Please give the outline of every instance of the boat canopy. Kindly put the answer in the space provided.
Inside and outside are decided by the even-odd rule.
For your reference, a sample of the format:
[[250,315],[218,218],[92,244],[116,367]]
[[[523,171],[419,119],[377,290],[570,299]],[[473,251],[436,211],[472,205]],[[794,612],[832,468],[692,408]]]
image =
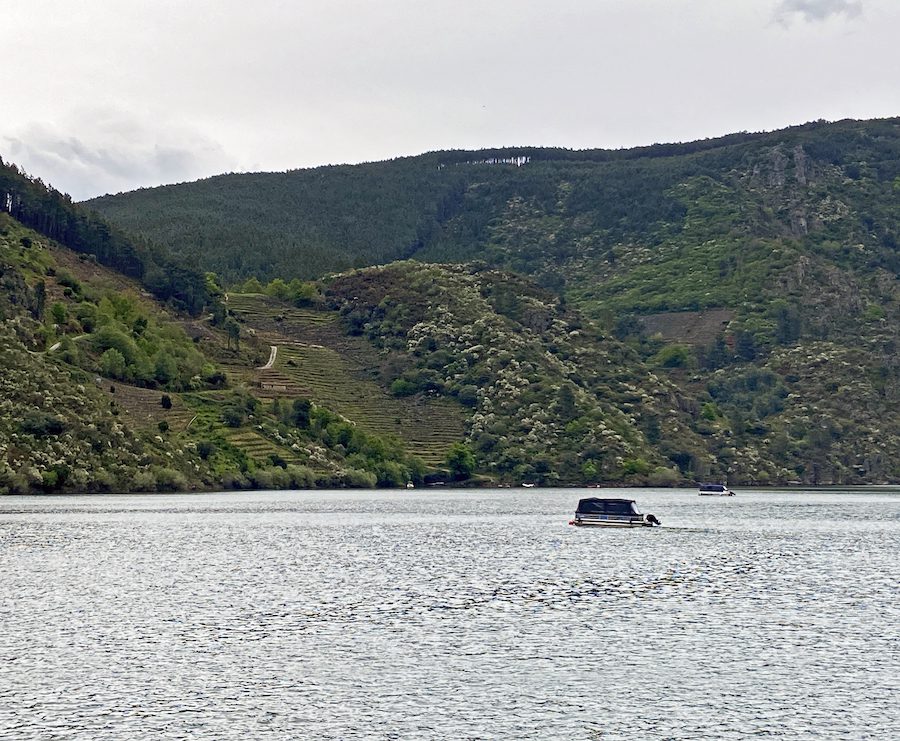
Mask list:
[[722,484],[712,483],[702,483],[698,486],[700,491],[718,492],[723,492],[726,490],[726,486]]
[[635,506],[634,500],[622,499],[586,498],[579,501],[576,514],[592,514],[609,515],[632,516],[640,514]]

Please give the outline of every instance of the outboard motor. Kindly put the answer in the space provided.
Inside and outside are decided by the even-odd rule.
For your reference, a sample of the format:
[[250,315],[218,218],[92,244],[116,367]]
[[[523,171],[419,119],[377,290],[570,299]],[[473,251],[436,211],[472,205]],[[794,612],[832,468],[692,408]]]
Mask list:
[[652,514],[646,514],[645,517],[646,521],[653,526],[660,526],[661,522]]

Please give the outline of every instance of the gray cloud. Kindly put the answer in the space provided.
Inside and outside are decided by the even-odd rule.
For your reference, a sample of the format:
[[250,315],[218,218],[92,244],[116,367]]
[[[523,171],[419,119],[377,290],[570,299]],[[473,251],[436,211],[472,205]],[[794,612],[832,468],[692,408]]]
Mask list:
[[776,20],[784,24],[788,23],[798,15],[808,22],[822,22],[832,16],[842,15],[848,18],[853,18],[861,15],[863,9],[862,0],[781,0],[775,11]]
[[[192,180],[220,172],[233,161],[216,142],[190,129],[162,125],[158,129],[142,124],[134,117],[112,110],[90,110],[77,113],[63,126],[42,122],[29,123],[6,135],[0,135],[0,148],[5,158],[78,200],[106,193],[113,193],[138,187]],[[66,132],[83,132],[77,137]]]

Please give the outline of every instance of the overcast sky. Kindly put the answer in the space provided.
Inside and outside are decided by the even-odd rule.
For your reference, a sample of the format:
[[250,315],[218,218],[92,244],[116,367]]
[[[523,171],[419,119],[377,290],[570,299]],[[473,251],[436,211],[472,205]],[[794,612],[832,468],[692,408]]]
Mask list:
[[0,0],[0,101],[0,155],[78,198],[197,178],[228,171],[282,170],[324,164],[375,160],[439,149],[529,145],[609,148],[702,138],[743,130],[767,130],[817,119],[866,118],[900,115],[900,2],[893,0],[243,0]]

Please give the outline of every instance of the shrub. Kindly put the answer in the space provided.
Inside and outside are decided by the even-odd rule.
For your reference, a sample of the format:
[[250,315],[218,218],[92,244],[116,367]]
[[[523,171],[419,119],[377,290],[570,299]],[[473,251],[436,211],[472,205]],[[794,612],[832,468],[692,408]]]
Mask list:
[[405,379],[401,378],[396,380],[391,384],[390,389],[391,393],[396,396],[409,396],[414,394],[418,391],[416,385]]
[[63,325],[66,323],[68,316],[66,308],[64,304],[57,302],[51,306],[51,315],[54,322],[59,325]]
[[475,469],[475,457],[471,450],[464,443],[454,443],[451,447],[446,459],[447,464],[454,478],[459,480],[469,478]]
[[156,488],[160,491],[178,491],[187,489],[187,481],[184,475],[179,471],[169,468],[159,468],[154,471],[156,478]]
[[204,367],[203,372],[203,380],[210,385],[217,388],[221,388],[227,385],[227,378],[224,371],[210,367]]
[[157,487],[157,479],[153,472],[146,470],[138,470],[132,476],[130,490],[135,491],[155,491]]
[[649,474],[648,483],[653,486],[674,486],[678,484],[680,479],[679,474],[673,469],[662,467],[658,467]]
[[685,367],[689,364],[690,352],[689,348],[684,345],[675,344],[665,347],[658,352],[654,360],[657,365],[661,367],[668,368]]
[[34,411],[26,414],[19,426],[22,432],[37,437],[44,437],[52,435],[58,435],[65,431],[66,427],[66,422],[62,418],[40,411]]
[[77,293],[81,291],[81,283],[69,272],[64,270],[58,274],[57,281],[59,285],[70,288],[73,292]]
[[236,428],[241,426],[244,421],[244,414],[242,410],[234,406],[229,406],[224,409],[222,413],[222,418],[225,425],[229,427]]
[[290,479],[290,483],[293,488],[302,489],[310,489],[315,487],[316,477],[313,470],[305,466],[291,465],[287,467],[286,471]]
[[630,459],[625,461],[623,465],[623,472],[625,475],[638,474],[642,475],[648,473],[650,469],[649,463],[641,458],[634,459]]
[[172,402],[171,397],[167,394],[163,394],[160,400],[160,403],[162,408],[167,410],[172,408]]
[[465,385],[460,387],[457,393],[457,397],[460,403],[464,404],[465,406],[474,407],[477,403],[477,394],[478,390],[476,386],[472,385]]
[[284,489],[289,487],[290,483],[290,475],[283,469],[276,467],[269,467],[271,468],[260,469],[251,473],[250,478],[253,485],[260,489]]
[[371,488],[375,487],[377,480],[376,475],[370,472],[352,468],[345,471],[343,478],[344,485],[353,488]]

